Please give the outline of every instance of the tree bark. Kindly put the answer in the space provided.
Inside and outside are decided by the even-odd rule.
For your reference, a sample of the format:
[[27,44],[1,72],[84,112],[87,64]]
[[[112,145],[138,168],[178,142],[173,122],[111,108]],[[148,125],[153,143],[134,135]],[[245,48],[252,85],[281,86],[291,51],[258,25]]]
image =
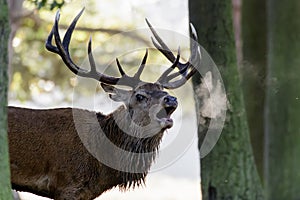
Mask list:
[[243,0],[242,7],[242,39],[243,43],[242,48],[243,61],[241,67],[242,84],[249,128],[251,141],[253,147],[253,151],[256,164],[260,177],[263,178],[263,165],[264,161],[263,157],[264,151],[263,149],[264,145],[264,116],[265,94],[265,83],[267,59],[266,60],[267,48],[267,43],[266,0]]
[[[198,28],[199,42],[210,54],[221,73],[225,86],[227,95],[228,103],[227,119],[224,126],[223,131],[214,149],[205,157],[201,159],[201,175],[202,193],[203,199],[215,200],[228,199],[263,199],[262,189],[255,165],[250,142],[246,116],[240,83],[237,65],[232,20],[232,7],[231,0],[189,0],[189,13],[191,22]],[[200,124],[205,119],[199,119],[198,113],[198,124],[199,146],[200,148],[206,133],[202,130],[207,130],[207,124]],[[194,91],[198,88],[201,83],[199,75],[193,78]],[[196,102],[204,102],[203,97],[195,93],[195,98]],[[197,113],[202,112],[197,105]]]
[[8,79],[8,75],[7,71],[8,67],[8,49],[9,29],[8,8],[6,0],[0,0],[0,28],[1,26],[0,33],[0,53],[1,51],[0,58],[0,200],[7,200],[12,199],[12,195],[10,179],[10,174],[9,161],[8,150],[7,127],[7,101]]
[[299,157],[300,153],[300,130],[299,126],[300,118],[300,48],[299,42],[300,38],[300,14],[299,10],[300,6],[300,1],[296,0],[285,1],[275,0],[269,0],[267,5],[268,13],[268,69],[267,86],[266,109],[265,117],[266,121],[266,169],[265,176],[268,199],[277,200],[287,199],[292,200],[300,199],[300,192],[299,188],[300,182],[300,173],[299,171],[300,161]]

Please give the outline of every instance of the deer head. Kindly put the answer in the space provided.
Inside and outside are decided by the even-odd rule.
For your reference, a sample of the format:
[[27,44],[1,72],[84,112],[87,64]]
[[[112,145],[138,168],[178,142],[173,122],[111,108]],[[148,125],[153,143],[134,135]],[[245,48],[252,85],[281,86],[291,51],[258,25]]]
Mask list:
[[[154,83],[145,82],[140,79],[141,74],[146,64],[148,53],[147,49],[143,59],[136,73],[132,76],[127,75],[123,69],[118,59],[115,59],[121,76],[119,77],[114,77],[106,75],[97,71],[96,66],[92,52],[92,42],[91,37],[88,43],[88,57],[90,65],[90,71],[81,68],[72,61],[69,51],[69,45],[73,31],[79,18],[82,14],[84,9],[82,9],[68,28],[62,41],[61,40],[58,29],[58,23],[60,16],[59,10],[57,13],[55,18],[55,22],[46,42],[46,48],[50,51],[59,55],[62,59],[67,67],[75,74],[82,77],[92,78],[100,82],[101,86],[113,101],[123,102],[126,108],[128,115],[133,123],[132,126],[136,125],[140,127],[148,127],[148,130],[154,134],[172,127],[173,121],[170,117],[178,105],[176,97],[170,95],[163,89],[174,89],[183,85],[190,78],[195,74],[196,68],[192,65],[199,64],[200,58],[200,48],[193,43],[192,47],[191,56],[188,62],[184,63],[180,63],[180,49],[179,49],[176,57],[158,35],[146,18],[146,21],[156,41],[151,37],[154,46],[163,53],[172,64]],[[191,26],[193,40],[197,40],[197,36],[193,27]],[[121,89],[117,86],[127,86],[131,88],[130,90]],[[52,44],[53,35],[56,46]],[[178,68],[177,72],[174,70]]]

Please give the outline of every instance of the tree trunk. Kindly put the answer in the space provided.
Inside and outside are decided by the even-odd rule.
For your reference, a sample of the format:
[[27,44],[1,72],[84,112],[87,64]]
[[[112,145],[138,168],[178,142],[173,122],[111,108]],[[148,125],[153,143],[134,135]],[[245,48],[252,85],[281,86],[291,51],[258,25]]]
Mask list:
[[243,91],[244,95],[247,116],[251,141],[253,147],[253,151],[256,164],[260,177],[263,177],[263,165],[264,161],[263,157],[264,151],[263,149],[264,145],[264,115],[265,91],[266,63],[267,41],[266,37],[267,35],[266,12],[266,0],[243,0],[242,7],[242,32],[243,48],[242,46],[243,61],[241,69]]
[[0,200],[7,200],[12,199],[12,195],[10,179],[10,173],[8,153],[7,127],[7,99],[8,79],[8,75],[7,71],[8,65],[8,47],[9,31],[8,8],[6,0],[0,0],[0,28],[1,26],[0,33],[0,53],[1,51],[0,58]]
[[266,111],[265,115],[266,123],[266,169],[265,176],[268,199],[277,200],[287,199],[292,200],[300,199],[300,170],[299,172],[300,161],[299,157],[300,153],[300,124],[300,65],[300,47],[299,43],[300,39],[300,14],[299,10],[300,6],[300,0],[294,0],[285,1],[275,0],[268,0],[268,7],[268,63],[267,91],[266,104]]
[[8,48],[7,50],[8,45],[9,31],[10,30],[9,26],[8,15],[8,8],[6,0],[0,0],[0,25],[1,29],[0,34],[0,89],[0,200],[7,200],[12,199],[12,195],[10,183],[10,176],[9,163],[8,152],[7,131],[7,99],[8,77],[7,71],[8,61]]
[[[232,7],[231,0],[189,0],[189,13],[191,22],[198,28],[199,42],[211,55],[221,73],[225,85],[228,101],[227,119],[224,126],[223,131],[214,149],[205,157],[201,159],[201,175],[202,193],[203,199],[215,200],[224,199],[247,199],[252,200],[263,199],[261,184],[256,169],[250,143],[246,115],[244,106],[238,72],[234,39],[232,19]],[[198,127],[199,142],[200,148],[206,133],[202,130],[207,130],[207,124],[200,124],[206,119],[199,119],[202,116],[198,114]],[[200,83],[198,74],[193,80],[194,90],[198,89]],[[195,97],[196,102],[204,102],[204,99],[196,92]],[[197,113],[202,112],[197,105]]]

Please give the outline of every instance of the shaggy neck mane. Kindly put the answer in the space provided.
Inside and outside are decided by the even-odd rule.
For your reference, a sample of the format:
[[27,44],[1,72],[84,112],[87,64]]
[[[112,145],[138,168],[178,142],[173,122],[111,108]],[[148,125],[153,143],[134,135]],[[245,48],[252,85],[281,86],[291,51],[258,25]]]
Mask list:
[[133,123],[129,114],[125,107],[122,106],[112,113],[108,115],[103,119],[103,115],[98,114],[98,121],[103,131],[108,139],[115,145],[127,153],[120,155],[114,153],[114,158],[123,166],[125,170],[121,171],[116,171],[120,179],[120,183],[117,185],[123,190],[127,190],[126,189],[144,184],[146,176],[151,166],[155,159],[163,134],[163,130],[158,131],[157,133],[152,133],[150,137],[141,137],[146,133],[142,132],[146,130]]

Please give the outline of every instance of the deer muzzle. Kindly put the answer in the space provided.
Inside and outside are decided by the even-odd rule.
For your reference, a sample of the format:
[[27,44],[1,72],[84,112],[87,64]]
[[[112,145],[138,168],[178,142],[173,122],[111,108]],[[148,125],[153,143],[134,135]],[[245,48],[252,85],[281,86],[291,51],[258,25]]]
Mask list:
[[156,116],[160,122],[162,128],[171,128],[173,125],[173,120],[171,119],[171,115],[176,109],[178,105],[177,98],[169,95],[168,95],[163,98],[163,100],[162,107],[159,112],[158,112]]

